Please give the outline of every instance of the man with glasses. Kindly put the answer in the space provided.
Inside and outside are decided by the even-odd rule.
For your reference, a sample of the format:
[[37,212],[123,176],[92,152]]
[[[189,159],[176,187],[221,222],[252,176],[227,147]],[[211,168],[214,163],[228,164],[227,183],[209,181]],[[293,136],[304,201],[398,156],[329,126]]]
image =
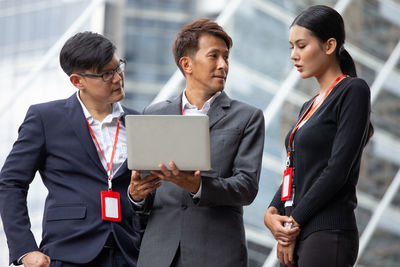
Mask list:
[[[137,114],[137,112],[122,106],[119,102],[124,96],[124,77],[125,61],[118,58],[115,53],[115,46],[103,36],[92,32],[82,32],[71,37],[64,45],[60,54],[60,65],[78,91],[69,98],[31,106],[20,128],[18,137],[0,173],[0,212],[10,252],[10,263],[18,264],[22,263],[26,266],[51,266],[85,266],[136,266],[143,224],[141,216],[134,214],[128,204],[127,191],[131,173],[126,166],[126,142],[124,116],[128,114]],[[31,231],[26,201],[29,186],[38,170],[48,191],[44,209],[42,239],[39,247]]]

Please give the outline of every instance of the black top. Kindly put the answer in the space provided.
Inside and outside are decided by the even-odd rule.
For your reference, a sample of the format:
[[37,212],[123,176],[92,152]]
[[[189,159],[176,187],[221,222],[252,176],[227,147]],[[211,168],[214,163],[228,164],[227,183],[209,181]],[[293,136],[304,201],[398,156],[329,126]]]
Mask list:
[[[294,176],[293,181],[295,188],[294,207],[291,215],[301,226],[300,240],[304,238],[315,231],[336,229],[349,230],[357,229],[354,211],[357,204],[356,191],[356,186],[358,179],[362,152],[368,135],[370,108],[370,90],[367,84],[361,79],[347,77],[337,84],[322,104],[303,126],[297,130],[292,139]],[[284,204],[281,200],[282,185],[276,193],[270,205],[277,208],[284,215]],[[303,105],[299,118],[306,110],[312,99]],[[286,138],[286,149],[288,146],[288,141],[291,129]]]

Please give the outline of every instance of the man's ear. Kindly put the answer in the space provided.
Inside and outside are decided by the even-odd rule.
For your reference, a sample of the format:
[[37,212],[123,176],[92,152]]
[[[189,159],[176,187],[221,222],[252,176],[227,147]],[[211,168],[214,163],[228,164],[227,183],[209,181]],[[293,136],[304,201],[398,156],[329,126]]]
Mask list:
[[192,61],[190,57],[186,56],[185,57],[181,57],[179,61],[179,65],[180,65],[182,69],[185,74],[185,76],[192,73]]
[[324,45],[325,52],[327,55],[331,55],[334,54],[337,46],[337,42],[335,38],[331,38],[327,40]]
[[72,84],[77,88],[81,90],[81,89],[85,89],[85,87],[83,83],[83,77],[77,74],[74,73],[70,75],[69,78]]

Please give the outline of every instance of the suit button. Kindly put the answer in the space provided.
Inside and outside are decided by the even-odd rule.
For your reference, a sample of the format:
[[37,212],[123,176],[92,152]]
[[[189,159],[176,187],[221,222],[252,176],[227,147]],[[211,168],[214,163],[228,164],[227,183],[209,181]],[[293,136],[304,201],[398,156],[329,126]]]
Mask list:
[[187,209],[187,205],[182,205],[181,208],[182,206],[182,210],[183,210]]

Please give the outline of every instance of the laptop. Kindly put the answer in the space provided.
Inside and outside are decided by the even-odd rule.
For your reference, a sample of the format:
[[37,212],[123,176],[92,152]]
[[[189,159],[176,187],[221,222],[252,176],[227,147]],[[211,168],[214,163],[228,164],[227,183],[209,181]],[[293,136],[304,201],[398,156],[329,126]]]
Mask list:
[[127,160],[129,169],[142,170],[159,170],[158,163],[162,163],[169,169],[168,162],[173,161],[180,170],[187,171],[206,171],[211,169],[210,156],[209,121],[208,116],[204,115],[189,116],[175,115],[127,115],[125,118],[128,156]]

